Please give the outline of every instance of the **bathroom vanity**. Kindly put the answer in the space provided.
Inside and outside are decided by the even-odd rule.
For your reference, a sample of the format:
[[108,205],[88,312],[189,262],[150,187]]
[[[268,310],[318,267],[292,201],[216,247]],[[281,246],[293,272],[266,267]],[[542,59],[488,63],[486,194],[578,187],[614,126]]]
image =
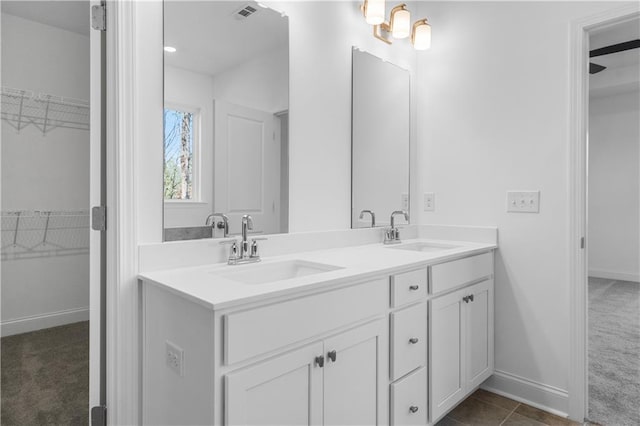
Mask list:
[[206,424],[217,425],[274,424],[300,424],[422,425],[435,423],[493,373],[493,304],[494,244],[414,239],[388,247],[380,243],[271,256],[256,264],[233,266],[220,263],[142,273],[143,424]]

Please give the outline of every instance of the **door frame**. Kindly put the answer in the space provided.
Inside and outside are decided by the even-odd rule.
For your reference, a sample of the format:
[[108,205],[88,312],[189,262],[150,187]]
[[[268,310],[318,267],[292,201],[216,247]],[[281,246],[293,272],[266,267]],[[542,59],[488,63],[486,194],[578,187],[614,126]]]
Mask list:
[[569,232],[568,256],[569,261],[570,305],[570,332],[569,403],[569,418],[582,422],[588,415],[588,272],[588,237],[587,195],[589,80],[588,66],[589,58],[589,32],[640,17],[640,5],[634,3],[605,11],[571,23],[570,34],[570,83],[568,168]]

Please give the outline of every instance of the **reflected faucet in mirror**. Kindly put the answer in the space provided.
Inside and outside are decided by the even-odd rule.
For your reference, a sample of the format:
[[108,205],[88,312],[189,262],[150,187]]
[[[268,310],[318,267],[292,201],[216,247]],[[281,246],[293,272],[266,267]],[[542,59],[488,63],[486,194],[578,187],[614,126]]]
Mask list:
[[375,226],[375,213],[371,210],[363,210],[360,212],[359,219],[363,219],[365,214],[366,213],[370,214],[371,218],[371,228],[374,228]]
[[[229,221],[228,216],[222,213],[214,213],[209,215],[206,219],[205,224],[207,226],[211,226],[212,230],[212,237],[215,237],[215,230],[216,228],[224,230],[223,234],[224,238],[228,238],[229,228]],[[216,222],[214,219],[219,216],[222,220],[221,222]]]
[[409,213],[403,210],[398,210],[391,213],[390,222],[390,226],[385,232],[384,244],[397,244],[401,242],[399,230],[395,225],[395,215],[403,215],[406,221],[409,222]]

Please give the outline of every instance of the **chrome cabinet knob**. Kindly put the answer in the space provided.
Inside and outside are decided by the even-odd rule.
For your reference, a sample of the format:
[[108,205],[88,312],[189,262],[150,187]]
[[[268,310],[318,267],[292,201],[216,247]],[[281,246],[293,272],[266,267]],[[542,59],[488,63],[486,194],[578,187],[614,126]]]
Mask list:
[[337,353],[336,350],[331,350],[333,351],[328,352],[327,356],[328,358],[331,362],[335,362],[337,357]]
[[411,406],[409,409],[409,410],[411,413],[415,413],[420,409],[416,406]]
[[320,355],[322,356],[317,356],[315,359],[315,364],[319,367],[321,368],[324,367],[324,363],[325,359],[324,356]]
[[420,339],[413,337],[415,338],[410,338],[409,341],[410,344],[417,344],[419,340]]
[[411,285],[409,288],[409,290],[413,291],[417,291],[419,288],[419,286],[417,285]]

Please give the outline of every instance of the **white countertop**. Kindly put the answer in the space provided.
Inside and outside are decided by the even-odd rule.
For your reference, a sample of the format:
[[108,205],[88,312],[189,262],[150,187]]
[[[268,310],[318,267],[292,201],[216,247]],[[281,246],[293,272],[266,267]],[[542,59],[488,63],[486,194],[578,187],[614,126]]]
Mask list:
[[[403,245],[419,242],[454,245],[454,248],[428,252],[395,249],[380,243],[275,256],[265,257],[258,263],[237,265],[215,264],[150,272],[138,276],[146,284],[157,285],[188,299],[214,310],[229,308],[243,304],[271,298],[287,296],[334,287],[356,280],[365,280],[391,274],[408,269],[416,269],[437,263],[484,252],[498,247],[494,244],[424,239],[403,240]],[[238,271],[287,260],[298,260],[335,266],[340,269],[289,279],[258,284],[248,284],[224,278],[217,274]]]

